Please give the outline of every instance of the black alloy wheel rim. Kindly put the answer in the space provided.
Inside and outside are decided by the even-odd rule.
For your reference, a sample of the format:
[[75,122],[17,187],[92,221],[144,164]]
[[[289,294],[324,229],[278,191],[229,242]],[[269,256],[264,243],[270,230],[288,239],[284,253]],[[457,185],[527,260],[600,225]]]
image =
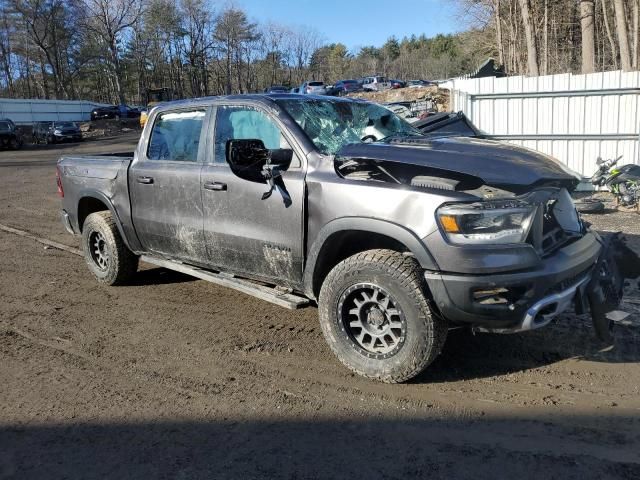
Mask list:
[[406,336],[406,318],[397,301],[383,288],[371,283],[358,283],[348,288],[342,293],[337,306],[337,316],[341,329],[349,338],[356,349],[362,354],[370,358],[385,359],[395,355],[403,347]]
[[105,271],[108,269],[110,261],[110,256],[108,247],[104,235],[98,231],[94,231],[89,235],[88,244],[91,257],[94,263],[101,271]]

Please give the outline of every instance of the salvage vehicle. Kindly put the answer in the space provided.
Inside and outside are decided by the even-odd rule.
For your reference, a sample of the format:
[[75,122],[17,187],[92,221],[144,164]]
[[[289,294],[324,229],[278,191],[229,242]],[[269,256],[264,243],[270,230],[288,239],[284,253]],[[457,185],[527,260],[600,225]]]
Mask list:
[[0,148],[8,148],[13,150],[17,150],[23,146],[24,142],[22,133],[12,121],[8,119],[0,119]]
[[395,89],[404,88],[407,86],[407,83],[403,81],[395,79],[390,79],[389,81],[390,87],[391,89]]
[[311,81],[305,82],[299,87],[298,93],[302,94],[315,95],[327,95],[327,90],[325,84],[321,81]]
[[112,106],[98,107],[92,110],[90,117],[91,121],[106,119],[112,119],[119,120],[123,118],[129,118],[133,119],[140,118],[141,114],[139,109],[130,107],[126,105],[116,105]]
[[408,88],[423,88],[438,85],[435,83],[430,81],[424,80],[419,80],[409,80],[406,82]]
[[288,93],[290,89],[288,87],[284,86],[273,85],[264,89],[264,93],[272,94],[275,93]]
[[38,122],[33,125],[32,135],[34,144],[44,143],[46,144],[59,143],[66,141],[82,141],[83,138],[82,133],[78,125],[73,122],[65,121],[58,121],[54,122]]
[[362,88],[357,80],[346,80],[340,80],[331,87],[327,89],[327,95],[340,96],[345,95],[349,93],[354,93],[360,91]]
[[362,88],[367,91],[380,91],[387,90],[391,88],[391,84],[386,77],[380,76],[371,76],[369,77],[364,77],[363,81]]
[[499,142],[470,138],[429,138],[380,105],[347,98],[275,94],[215,97],[164,104],[153,109],[135,152],[126,156],[103,155],[62,157],[57,164],[57,182],[62,201],[61,220],[69,233],[80,235],[86,263],[98,282],[107,285],[125,284],[135,274],[140,260],[245,292],[282,306],[296,309],[317,301],[321,328],[331,349],[342,363],[359,375],[391,383],[409,380],[430,365],[442,350],[449,328],[467,326],[478,332],[521,332],[543,327],[573,304],[578,312],[591,311],[597,335],[611,343],[611,314],[617,314],[624,278],[639,274],[631,252],[618,236],[602,237],[581,221],[568,195],[579,180],[559,163],[543,154]]

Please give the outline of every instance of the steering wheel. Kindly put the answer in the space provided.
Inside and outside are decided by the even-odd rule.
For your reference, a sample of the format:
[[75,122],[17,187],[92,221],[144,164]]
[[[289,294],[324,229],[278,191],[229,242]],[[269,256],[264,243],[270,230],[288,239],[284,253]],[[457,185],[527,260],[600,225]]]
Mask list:
[[361,141],[364,143],[372,143],[378,140],[377,139],[374,135],[367,135],[363,137],[362,136]]

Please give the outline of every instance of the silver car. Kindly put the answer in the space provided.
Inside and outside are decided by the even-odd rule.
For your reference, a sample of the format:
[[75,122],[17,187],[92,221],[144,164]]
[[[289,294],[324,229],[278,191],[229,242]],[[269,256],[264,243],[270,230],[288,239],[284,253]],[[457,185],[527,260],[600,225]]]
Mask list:
[[310,81],[302,84],[300,88],[298,93],[304,94],[319,95],[327,95],[327,91],[326,86],[323,81]]

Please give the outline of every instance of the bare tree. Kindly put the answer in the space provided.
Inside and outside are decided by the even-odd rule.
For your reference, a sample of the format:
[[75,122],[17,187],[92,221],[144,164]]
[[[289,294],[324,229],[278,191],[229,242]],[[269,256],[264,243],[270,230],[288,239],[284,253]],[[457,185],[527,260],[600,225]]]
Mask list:
[[115,84],[119,104],[125,104],[125,94],[123,86],[123,76],[120,47],[122,43],[124,33],[136,23],[144,11],[144,5],[143,0],[85,0],[87,8],[87,15],[84,22],[84,27],[103,42],[112,71],[112,77]]
[[608,41],[610,46],[611,52],[612,61],[614,68],[618,68],[618,57],[616,45],[609,23],[608,16],[608,0],[600,0],[601,5],[602,9],[603,18],[603,22],[607,36]]
[[623,0],[613,0],[615,15],[615,20],[619,47],[621,66],[624,71],[630,71],[632,67],[631,56],[629,44],[625,6]]
[[232,74],[235,69],[237,88],[239,92],[243,91],[243,69],[242,64],[248,52],[247,48],[247,44],[255,41],[258,36],[256,24],[249,22],[245,12],[233,7],[229,7],[222,14],[218,20],[214,34],[214,38],[217,40],[220,50],[224,56],[225,90],[227,94],[233,93],[233,79]]
[[12,0],[12,8],[19,13],[21,20],[24,24],[29,38],[42,54],[41,68],[45,85],[46,65],[50,68],[55,86],[55,94],[57,98],[69,97],[68,81],[65,77],[65,71],[63,48],[66,39],[65,24],[65,15],[69,10],[67,2],[60,0],[47,1],[43,0]]
[[527,54],[528,74],[534,76],[539,75],[539,64],[538,51],[536,39],[535,26],[531,14],[530,0],[519,0],[521,10],[522,20],[525,31],[525,36],[527,48]]
[[582,34],[581,38],[582,48],[582,74],[591,73],[595,71],[595,29],[594,25],[595,9],[594,0],[580,0],[580,10],[581,30]]

